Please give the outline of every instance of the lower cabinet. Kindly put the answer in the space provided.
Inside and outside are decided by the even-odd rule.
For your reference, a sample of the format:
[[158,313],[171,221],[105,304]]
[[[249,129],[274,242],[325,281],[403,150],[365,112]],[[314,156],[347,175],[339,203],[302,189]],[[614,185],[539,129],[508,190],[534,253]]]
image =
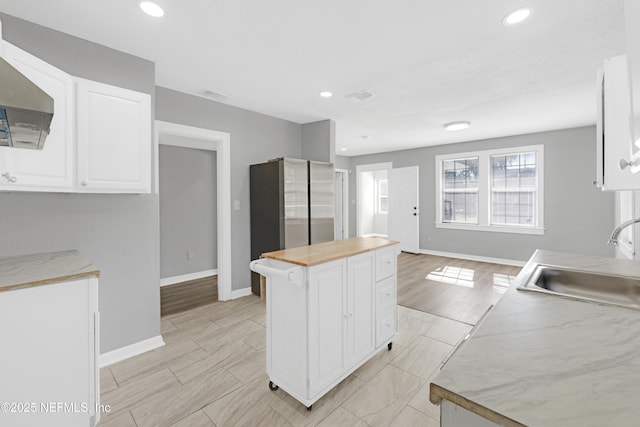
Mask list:
[[447,400],[442,400],[440,405],[441,411],[440,419],[441,423],[441,427],[496,427],[501,425],[487,419]]
[[0,292],[0,326],[2,338],[2,349],[0,353],[0,366],[2,370],[2,385],[0,389],[0,401],[4,405],[0,414],[0,425],[29,427],[44,426],[92,427],[98,422],[100,394],[98,357],[99,353],[98,278],[83,279]]
[[376,284],[376,249],[364,253],[308,267],[304,267],[280,261],[268,260],[269,268],[286,272],[267,276],[267,369],[273,389],[278,386],[308,407],[379,351],[386,350],[396,332],[395,287],[395,274]]

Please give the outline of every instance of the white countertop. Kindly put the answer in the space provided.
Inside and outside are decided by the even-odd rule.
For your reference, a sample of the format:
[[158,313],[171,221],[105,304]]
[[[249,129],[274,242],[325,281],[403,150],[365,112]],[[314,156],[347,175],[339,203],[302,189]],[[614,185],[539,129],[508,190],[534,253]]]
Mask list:
[[101,272],[76,250],[63,251],[5,257],[0,257],[0,292],[30,287],[39,286],[90,277],[98,277]]
[[517,286],[529,277],[537,264],[564,266],[608,274],[640,276],[640,262],[546,251],[537,251],[518,276],[515,282],[471,336],[458,350],[432,382],[430,400],[436,404],[444,398],[497,422],[507,425],[546,426],[639,426],[640,421],[640,311],[573,300],[555,296],[516,290]]

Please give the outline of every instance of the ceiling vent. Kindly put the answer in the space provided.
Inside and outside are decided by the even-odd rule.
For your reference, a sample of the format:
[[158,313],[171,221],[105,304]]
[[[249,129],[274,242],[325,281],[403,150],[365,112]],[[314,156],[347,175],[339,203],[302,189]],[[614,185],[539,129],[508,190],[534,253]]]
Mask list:
[[228,99],[228,97],[222,94],[206,89],[202,91],[201,90],[200,94],[210,99],[221,102],[224,101]]
[[346,95],[345,98],[355,101],[360,102],[364,101],[374,96],[373,95],[373,94],[365,90],[361,91]]

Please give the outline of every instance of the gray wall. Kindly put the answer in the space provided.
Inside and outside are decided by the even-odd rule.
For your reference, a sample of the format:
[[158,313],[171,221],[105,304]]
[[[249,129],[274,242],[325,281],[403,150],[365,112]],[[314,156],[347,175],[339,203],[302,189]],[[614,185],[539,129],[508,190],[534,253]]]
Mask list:
[[[394,167],[419,166],[420,234],[420,249],[516,260],[527,260],[536,248],[609,256],[613,256],[613,249],[605,244],[614,224],[614,193],[603,193],[591,185],[595,175],[595,127],[578,128],[461,143],[355,157],[351,158],[351,169],[358,165],[392,161]],[[435,227],[435,155],[536,144],[544,144],[545,201],[544,224],[546,230],[544,236],[445,229]],[[350,209],[349,228],[351,236],[355,235],[355,209]],[[350,175],[350,198],[355,198],[355,173]]]
[[[158,199],[152,195],[105,195],[26,193],[0,193],[0,209],[2,213],[0,225],[0,256],[72,249],[78,249],[101,270],[99,290],[101,321],[101,352],[106,352],[160,334],[158,239]],[[2,14],[1,15],[4,39],[73,75],[147,93],[154,95],[155,65],[151,62]]]
[[349,170],[351,166],[351,160],[349,157],[336,155],[335,157],[334,164],[335,169],[338,169]]
[[248,267],[250,260],[249,180],[249,164],[265,162],[270,159],[283,156],[301,158],[301,125],[182,93],[165,88],[156,87],[156,119],[231,133],[231,199],[240,201],[240,211],[232,211],[231,225],[232,243],[232,289],[236,290],[250,286],[250,271]]
[[[160,277],[164,278],[199,272],[217,268],[217,198],[216,151],[194,149],[168,145],[160,145],[159,153],[160,231]],[[168,143],[167,139],[176,137],[161,136],[161,144]],[[193,254],[193,258],[188,259],[187,250]]]
[[302,149],[301,153],[303,159],[310,160],[333,163],[335,159],[335,121],[330,120],[321,121],[303,124],[301,127],[301,141]]

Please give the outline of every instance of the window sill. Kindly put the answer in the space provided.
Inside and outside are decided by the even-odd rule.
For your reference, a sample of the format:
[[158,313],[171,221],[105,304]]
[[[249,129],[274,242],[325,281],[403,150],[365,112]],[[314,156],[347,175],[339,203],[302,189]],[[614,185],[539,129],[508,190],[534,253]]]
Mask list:
[[524,227],[510,226],[490,225],[492,226],[474,224],[452,223],[448,223],[436,222],[435,224],[436,228],[479,231],[521,234],[540,235],[544,235],[545,229],[542,227]]

